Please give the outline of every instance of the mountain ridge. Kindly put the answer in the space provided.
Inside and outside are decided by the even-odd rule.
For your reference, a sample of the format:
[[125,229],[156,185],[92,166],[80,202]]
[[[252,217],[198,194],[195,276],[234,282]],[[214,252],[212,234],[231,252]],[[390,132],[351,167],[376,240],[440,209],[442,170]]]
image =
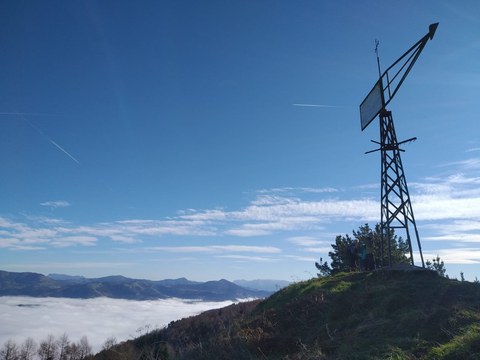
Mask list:
[[148,300],[172,298],[195,299],[206,301],[219,301],[252,298],[263,298],[272,292],[244,288],[224,279],[216,281],[199,282],[191,281],[185,278],[158,280],[133,279],[119,275],[115,275],[98,278],[88,278],[80,276],[72,276],[60,274],[52,274],[48,276],[31,272],[10,272],[0,270],[0,296],[60,297],[85,299],[99,297],[105,297],[132,300]]

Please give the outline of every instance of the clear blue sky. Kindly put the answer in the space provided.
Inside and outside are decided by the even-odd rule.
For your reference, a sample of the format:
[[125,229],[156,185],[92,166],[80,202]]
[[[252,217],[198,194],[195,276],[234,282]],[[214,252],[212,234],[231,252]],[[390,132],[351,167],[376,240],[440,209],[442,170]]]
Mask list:
[[429,43],[391,105],[399,140],[417,136],[419,141],[406,146],[403,160],[425,258],[441,255],[451,276],[480,277],[480,134],[478,109],[480,90],[480,3],[476,1],[217,1],[5,1],[1,2],[0,99],[0,269],[99,276],[115,274],[154,279],[185,277],[195,280],[268,278],[296,280],[315,276],[314,261],[325,257],[336,235],[348,233],[365,223],[374,224],[380,220],[380,154],[363,155],[379,137],[377,121],[361,132],[358,106],[378,78],[373,41],[379,38],[382,67],[388,66],[428,31],[428,24],[440,22],[435,38]]

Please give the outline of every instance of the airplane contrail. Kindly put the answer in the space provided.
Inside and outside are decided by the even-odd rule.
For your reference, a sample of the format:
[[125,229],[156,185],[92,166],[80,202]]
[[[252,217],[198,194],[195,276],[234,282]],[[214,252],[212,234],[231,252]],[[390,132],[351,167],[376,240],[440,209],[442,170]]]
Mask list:
[[327,105],[319,104],[310,104],[300,103],[296,103],[292,105],[294,106],[307,107],[312,107],[329,108],[334,108],[338,106]]
[[23,118],[26,122],[53,145],[58,149],[61,151],[71,159],[80,165],[80,162],[72,155],[58,144],[50,138],[41,130],[30,122],[28,119],[24,118]]
[[0,112],[0,115],[17,116],[62,116],[57,114],[41,113],[31,113],[13,112]]
[[78,164],[80,165],[80,162],[68,152],[54,141],[50,139],[48,139],[51,143],[64,153],[74,161]]

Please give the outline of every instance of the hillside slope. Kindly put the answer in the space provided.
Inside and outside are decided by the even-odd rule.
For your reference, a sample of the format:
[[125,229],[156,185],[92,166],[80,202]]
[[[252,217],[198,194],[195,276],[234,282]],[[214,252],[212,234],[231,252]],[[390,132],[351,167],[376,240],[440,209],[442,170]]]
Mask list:
[[430,271],[378,271],[371,273],[357,273],[343,274],[294,284],[277,292],[266,300],[237,304],[221,309],[208,311],[198,316],[173,322],[165,329],[157,330],[131,341],[121,344],[111,351],[104,351],[96,355],[97,359],[175,359],[480,359],[480,285],[471,283],[445,279]]

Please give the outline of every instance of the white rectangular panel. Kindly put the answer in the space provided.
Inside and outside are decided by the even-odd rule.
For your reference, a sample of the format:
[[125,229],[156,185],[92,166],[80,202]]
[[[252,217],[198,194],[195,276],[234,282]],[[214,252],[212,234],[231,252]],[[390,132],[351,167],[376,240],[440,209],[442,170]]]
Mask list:
[[383,101],[382,84],[380,79],[367,96],[360,106],[361,126],[362,132],[379,113],[383,107]]

